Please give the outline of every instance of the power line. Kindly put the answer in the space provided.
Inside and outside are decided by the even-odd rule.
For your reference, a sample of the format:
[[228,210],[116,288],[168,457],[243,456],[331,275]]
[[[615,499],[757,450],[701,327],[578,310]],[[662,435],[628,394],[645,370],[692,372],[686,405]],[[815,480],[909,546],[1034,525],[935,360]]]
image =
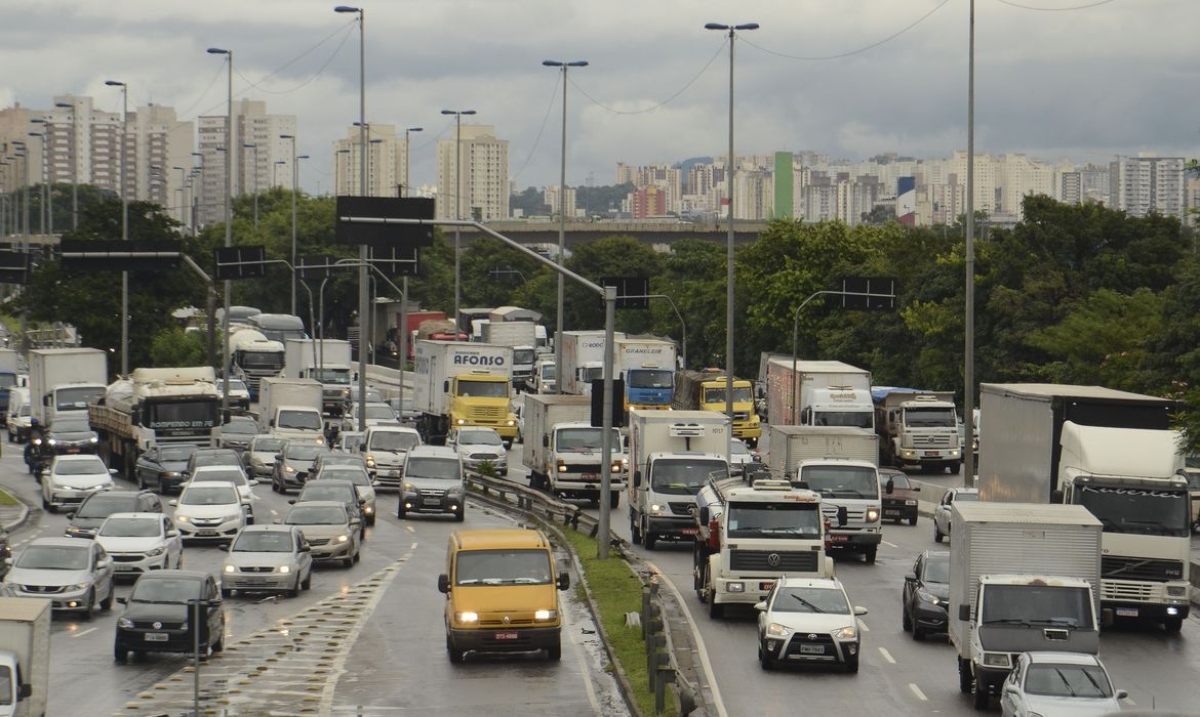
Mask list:
[[[544,117],[533,144],[526,156],[524,161],[513,175],[513,179],[520,175],[531,159],[539,143],[549,118],[556,96],[557,98],[559,84],[557,78],[555,81],[555,88],[550,97]],[[562,90],[565,92],[565,85]]]
[[1113,2],[1115,0],[1097,0],[1088,4],[1069,7],[1042,7],[1030,6],[1017,3],[1010,0],[995,0],[998,2],[1005,5],[1024,10],[1046,12],[1058,12],[1086,10]]
[[[815,56],[803,56],[791,55],[771,50],[755,43],[747,38],[743,38],[743,42],[769,54],[788,59],[810,61],[815,61],[839,59],[863,53],[885,44],[901,36],[922,23],[939,10],[950,2],[950,0],[944,0],[913,22],[894,33],[880,40],[854,50],[829,55]],[[1106,3],[1112,0],[1101,0]]]
[[726,45],[723,43],[705,65],[701,68],[699,72],[680,89],[665,99],[645,109],[630,111],[618,110],[601,102],[590,95],[581,87],[568,77],[568,81],[584,96],[594,104],[611,113],[622,115],[634,115],[646,113],[659,109],[675,99],[684,92],[703,75],[717,58],[722,56]]

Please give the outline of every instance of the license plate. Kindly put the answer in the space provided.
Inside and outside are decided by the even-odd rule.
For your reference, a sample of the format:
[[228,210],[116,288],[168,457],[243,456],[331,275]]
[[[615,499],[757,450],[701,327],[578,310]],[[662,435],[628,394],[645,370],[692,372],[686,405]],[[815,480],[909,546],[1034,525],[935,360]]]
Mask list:
[[145,641],[156,642],[165,642],[169,640],[169,635],[165,633],[145,633]]
[[65,452],[69,454],[75,454],[79,453],[81,449],[77,448],[68,448]]
[[767,582],[759,582],[759,591],[770,591],[774,585],[773,581]]
[[122,571],[128,571],[133,570],[134,566],[130,565],[122,564],[118,563],[114,565],[114,570],[119,572]]
[[849,536],[842,534],[831,534],[829,537],[832,542],[845,542],[849,540]]
[[930,457],[937,457],[941,454],[937,451],[925,451],[923,456]]
[[197,536],[202,537],[214,537],[218,535],[216,530],[202,529],[197,531]]
[[800,647],[800,653],[805,654],[824,654],[825,650],[823,645],[814,645],[802,644]]
[[441,500],[437,498],[423,498],[423,504],[429,506],[436,506],[441,504]]
[[680,530],[680,534],[685,535],[694,535],[698,534],[698,528],[684,528]]
[[518,632],[498,632],[494,633],[494,639],[499,640],[518,640]]
[[893,508],[889,509],[885,508],[883,512],[884,516],[898,515],[903,512],[899,509]]
[[583,473],[580,478],[585,481],[595,481],[599,479],[599,475],[595,473]]
[[1128,607],[1118,607],[1116,610],[1116,615],[1123,617],[1137,617],[1139,613],[1138,608]]

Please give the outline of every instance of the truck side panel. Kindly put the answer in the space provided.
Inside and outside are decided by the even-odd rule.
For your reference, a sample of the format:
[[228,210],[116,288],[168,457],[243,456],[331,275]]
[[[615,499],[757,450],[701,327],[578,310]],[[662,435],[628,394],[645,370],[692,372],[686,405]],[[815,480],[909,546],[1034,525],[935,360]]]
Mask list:
[[996,390],[995,386],[984,384],[981,388],[981,415],[987,417],[980,431],[980,451],[978,481],[980,499],[986,501],[1028,503],[1046,503],[1050,501],[1056,467],[1054,457],[1058,452],[1053,413],[1049,401],[1039,397],[1027,396]]

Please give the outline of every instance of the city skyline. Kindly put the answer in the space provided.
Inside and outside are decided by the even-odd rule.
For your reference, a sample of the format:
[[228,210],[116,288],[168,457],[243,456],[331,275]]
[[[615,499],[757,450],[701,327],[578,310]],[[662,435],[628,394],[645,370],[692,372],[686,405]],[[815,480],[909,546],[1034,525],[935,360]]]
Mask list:
[[[727,38],[703,29],[704,22],[759,22],[762,28],[739,36],[736,63],[737,153],[809,150],[853,161],[884,153],[941,158],[965,148],[967,0],[898,0],[873,3],[869,13],[820,2],[758,2],[735,8],[699,8],[682,0],[646,5],[622,1],[602,6],[529,2],[480,6],[394,2],[365,5],[367,122],[426,128],[412,139],[412,184],[436,182],[436,143],[453,135],[453,119],[438,114],[445,107],[469,106],[510,145],[510,179],[517,187],[558,185],[560,78],[540,61],[586,59],[591,65],[569,75],[567,185],[608,184],[616,163],[646,165],[723,154],[728,97]],[[356,24],[317,0],[245,4],[219,0],[201,7],[133,1],[103,7],[72,0],[59,0],[28,8],[0,31],[0,59],[8,71],[0,88],[0,106],[50,107],[54,96],[72,94],[95,96],[97,110],[120,111],[120,97],[102,84],[113,77],[128,83],[130,108],[152,103],[176,108],[180,123],[224,112],[222,64],[203,51],[213,45],[234,50],[234,98],[267,101],[272,113],[297,116],[298,151],[313,157],[301,166],[301,188],[328,193],[334,177],[331,145],[357,117]],[[1200,5],[1189,1],[977,0],[977,152],[1020,153],[1045,161],[1105,162],[1146,151],[1191,158],[1200,154],[1200,100],[1181,90],[1200,70],[1188,55],[1188,29],[1200,23]]]

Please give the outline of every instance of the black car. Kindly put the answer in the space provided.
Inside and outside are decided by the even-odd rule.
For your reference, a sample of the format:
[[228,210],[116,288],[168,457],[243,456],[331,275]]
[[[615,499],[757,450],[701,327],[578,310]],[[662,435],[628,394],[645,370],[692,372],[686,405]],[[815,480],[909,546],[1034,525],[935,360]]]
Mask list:
[[135,479],[139,489],[156,488],[160,494],[178,493],[181,489],[184,478],[184,472],[192,455],[197,449],[196,445],[186,444],[154,446],[139,456],[135,468]]
[[903,611],[902,626],[905,631],[911,631],[914,640],[923,640],[926,635],[948,632],[948,607],[950,556],[949,552],[925,550],[919,555],[911,572],[906,575],[903,591]]
[[252,418],[241,416],[232,416],[228,422],[220,426],[217,431],[217,443],[219,447],[232,449],[240,453],[248,447],[252,439],[261,433],[258,423]]
[[67,515],[70,521],[65,530],[65,537],[83,538],[87,539],[94,538],[97,531],[106,518],[114,513],[136,512],[141,513],[163,513],[163,507],[160,498],[152,491],[105,491],[93,493],[85,498],[75,510]]
[[70,454],[97,453],[99,449],[99,441],[98,434],[92,430],[85,415],[78,417],[58,417],[45,433],[45,446],[48,451],[54,454]]
[[343,479],[328,478],[323,480],[307,482],[300,492],[298,498],[288,502],[295,503],[310,501],[339,501],[345,504],[352,518],[358,520],[361,527],[361,531],[365,536],[366,518],[363,511],[363,502],[354,483]]
[[[225,619],[220,591],[214,578],[208,572],[168,569],[145,573],[138,578],[128,598],[117,598],[125,607],[117,621],[113,657],[123,663],[131,650],[137,658],[149,652],[193,653],[195,646],[193,629],[200,622],[199,647],[202,657],[209,652],[222,652],[224,645]],[[193,616],[198,608],[207,618],[196,621]]]
[[186,482],[196,467],[214,465],[224,465],[241,467],[242,463],[240,455],[231,448],[199,448],[193,452],[183,471],[183,480]]

